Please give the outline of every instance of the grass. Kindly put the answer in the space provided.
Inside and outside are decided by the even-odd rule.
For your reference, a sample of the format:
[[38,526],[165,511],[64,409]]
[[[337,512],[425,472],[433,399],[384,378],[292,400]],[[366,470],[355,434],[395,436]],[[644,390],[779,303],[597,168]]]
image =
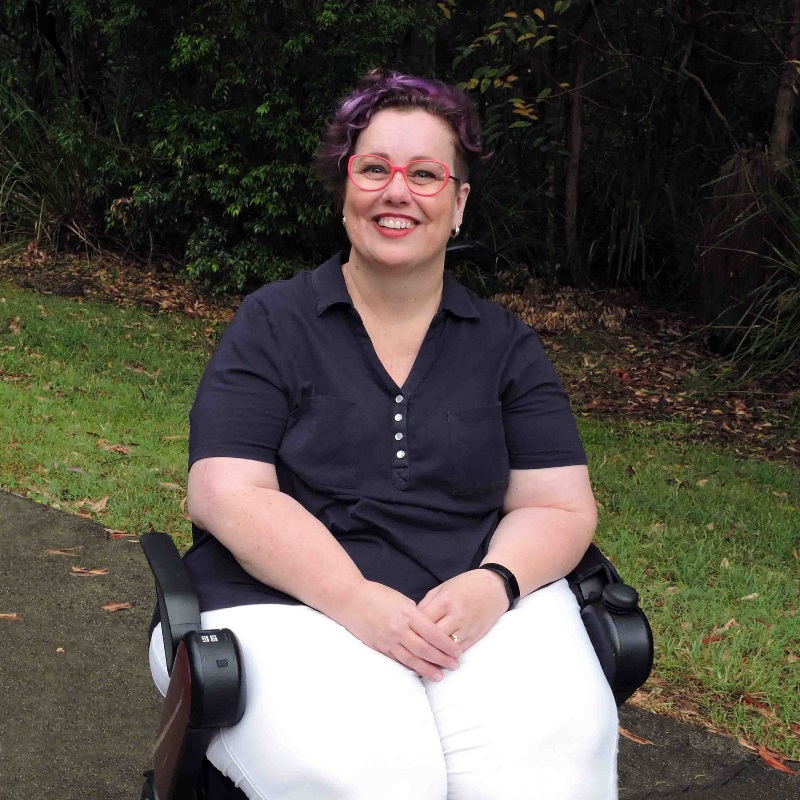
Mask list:
[[[639,588],[657,640],[656,670],[643,695],[645,705],[697,720],[800,760],[800,670],[798,666],[800,634],[800,472],[791,466],[738,458],[725,449],[686,443],[691,423],[681,420],[643,425],[582,417],[579,422],[585,441],[601,516],[600,543],[628,580]],[[184,513],[188,412],[200,374],[211,350],[214,331],[204,322],[177,315],[152,315],[142,310],[36,295],[0,282],[0,486],[72,512],[86,514],[110,528],[137,532],[153,528],[170,531],[186,545],[190,527]]]
[[178,316],[154,316],[138,309],[123,309],[108,305],[84,304],[21,292],[0,283],[0,486],[69,511],[92,513],[92,506],[108,498],[98,518],[107,526],[136,532],[153,528],[171,531],[186,543],[190,529],[181,505],[185,495],[188,410],[210,349],[203,323]]

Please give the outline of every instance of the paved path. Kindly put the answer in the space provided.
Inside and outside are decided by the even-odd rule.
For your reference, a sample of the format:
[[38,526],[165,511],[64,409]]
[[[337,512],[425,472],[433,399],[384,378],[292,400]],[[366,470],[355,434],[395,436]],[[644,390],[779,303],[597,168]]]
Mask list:
[[[102,526],[0,491],[0,613],[19,613],[20,621],[0,621],[0,798],[11,800],[139,800],[141,773],[147,766],[159,713],[159,698],[149,679],[145,639],[153,601],[152,579],[139,545],[122,539],[109,540]],[[620,757],[620,800],[653,800],[664,798],[687,800],[795,800],[800,797],[800,778],[772,770],[734,741],[635,709],[622,709],[622,724],[630,731],[655,743],[648,747],[622,739]],[[71,566],[108,570],[108,574],[96,577],[72,577]],[[133,609],[108,613],[101,606],[113,601],[133,603]],[[80,547],[75,556],[44,555],[45,550]]]

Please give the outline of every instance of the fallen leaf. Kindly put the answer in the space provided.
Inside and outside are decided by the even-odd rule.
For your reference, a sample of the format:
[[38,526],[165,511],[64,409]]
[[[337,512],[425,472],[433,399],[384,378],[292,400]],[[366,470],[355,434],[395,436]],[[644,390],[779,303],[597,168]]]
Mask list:
[[162,436],[161,439],[165,441],[170,441],[185,440],[189,438],[188,435],[170,435],[166,436]]
[[782,772],[794,775],[800,774],[796,771],[790,768],[784,763],[785,759],[783,756],[772,752],[762,746],[758,746],[758,755],[771,767]]
[[159,486],[165,488],[176,489],[185,491],[184,487],[176,483],[168,482],[159,482]]
[[720,565],[723,569],[729,570],[730,568],[730,564],[728,559],[724,557]]
[[0,620],[15,621],[19,621],[22,619],[18,613],[0,613]]
[[703,645],[706,646],[713,643],[723,640],[721,639],[725,638],[717,634],[712,634],[705,637],[701,640]]
[[626,738],[638,744],[645,745],[653,745],[654,743],[647,739],[638,736],[632,733],[621,726],[619,726],[619,733]]
[[753,593],[739,598],[739,600],[746,601],[751,601],[759,598],[759,593],[755,592]]
[[706,527],[707,530],[712,531],[715,529],[715,526],[713,522],[710,523],[706,525]]
[[110,496],[106,496],[96,502],[92,502],[89,498],[85,498],[73,504],[77,509],[87,509],[95,513],[101,513],[105,508]]
[[96,443],[97,447],[108,452],[116,452],[122,454],[129,454],[131,449],[120,444],[110,444],[106,439],[99,439]]
[[746,749],[752,752],[758,752],[758,748],[745,740],[741,737],[738,737],[738,741],[741,746]]
[[771,712],[771,708],[768,704],[752,695],[746,693],[743,697],[744,703],[749,706],[765,711]]
[[75,547],[60,549],[47,549],[43,551],[44,556],[45,555],[74,556],[77,552],[83,549],[83,546],[73,546]]
[[108,570],[100,568],[96,569],[89,569],[77,566],[73,566],[71,569],[70,574],[77,577],[94,577],[108,574]]
[[696,485],[701,487],[708,483],[708,479],[702,479],[697,481]]
[[129,602],[110,602],[103,606],[102,605],[103,610],[110,612],[114,612],[122,610],[132,609],[133,605]]
[[68,467],[67,466],[66,471],[72,472],[80,474],[86,474],[85,470],[82,469],[78,467]]
[[64,653],[65,651],[63,647],[59,647],[56,649],[56,653]]

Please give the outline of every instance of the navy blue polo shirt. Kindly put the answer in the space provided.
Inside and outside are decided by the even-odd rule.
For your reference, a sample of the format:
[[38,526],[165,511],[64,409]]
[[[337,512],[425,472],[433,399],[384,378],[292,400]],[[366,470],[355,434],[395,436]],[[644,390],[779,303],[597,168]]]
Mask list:
[[[404,386],[397,386],[381,364],[348,293],[342,273],[343,252],[314,270],[265,286],[248,296],[223,334],[203,376],[190,417],[190,464],[208,457],[238,457],[275,464],[281,490],[290,495],[327,527],[367,578],[387,585],[418,601],[439,583],[479,565],[499,520],[510,469],[534,469],[587,463],[566,395],[534,332],[506,309],[483,300],[445,273],[442,300]],[[185,558],[205,611],[242,604],[298,601],[252,578],[212,535],[194,528],[195,543]]]

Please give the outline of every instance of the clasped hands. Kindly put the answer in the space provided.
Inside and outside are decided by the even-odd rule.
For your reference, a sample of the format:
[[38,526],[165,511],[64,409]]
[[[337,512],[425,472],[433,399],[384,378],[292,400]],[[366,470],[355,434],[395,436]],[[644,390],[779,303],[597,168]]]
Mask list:
[[[508,608],[508,600],[502,578],[489,570],[475,569],[458,575],[434,588],[417,604],[396,590],[378,583],[367,581],[350,597],[349,612],[342,621],[346,628],[368,646],[408,667],[421,676],[435,681],[443,677],[442,669],[456,670],[460,655],[484,636]],[[451,637],[456,634],[458,643]]]

